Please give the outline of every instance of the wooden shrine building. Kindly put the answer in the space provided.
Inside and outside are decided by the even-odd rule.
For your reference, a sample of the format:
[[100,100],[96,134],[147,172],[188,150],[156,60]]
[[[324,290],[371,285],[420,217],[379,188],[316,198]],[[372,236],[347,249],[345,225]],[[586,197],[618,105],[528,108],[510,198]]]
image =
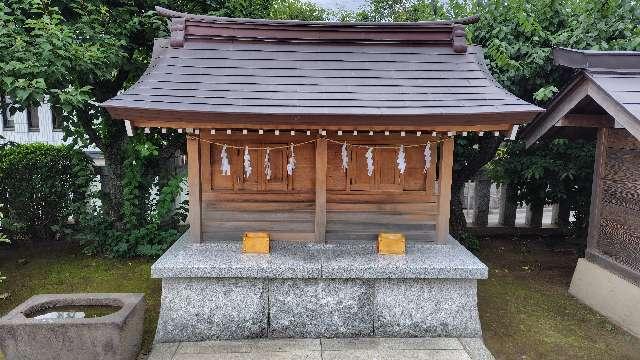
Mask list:
[[640,52],[591,51],[559,48],[553,50],[555,63],[576,70],[574,78],[551,102],[546,113],[540,115],[528,126],[523,134],[528,147],[552,137],[587,137],[595,135],[597,140],[588,235],[585,259],[580,259],[574,275],[570,290],[572,294],[635,335],[640,337],[640,215]]
[[[514,125],[526,123],[542,110],[503,90],[486,68],[481,48],[466,44],[464,26],[478,18],[414,23],[343,23],[236,19],[186,14],[158,8],[158,12],[170,19],[171,38],[156,40],[151,65],[135,85],[103,104],[113,118],[129,120],[135,128],[179,129],[187,134],[190,205],[190,243],[182,240],[155,264],[152,275],[163,278],[163,306],[157,337],[159,341],[260,336],[334,336],[479,334],[475,293],[475,279],[486,277],[486,267],[451,238],[448,231],[454,137],[477,131],[489,137],[512,131]],[[411,272],[411,278],[447,278],[465,291],[453,310],[445,299],[448,289],[442,289],[442,299],[429,303],[442,313],[416,322],[417,330],[404,332],[373,325],[371,304],[353,299],[358,308],[347,315],[330,305],[337,295],[317,284],[343,286],[339,296],[377,292],[367,279],[404,278]],[[342,247],[362,241],[372,244],[380,232],[404,233],[409,243],[404,265],[389,265],[373,251]],[[235,293],[242,303],[258,304],[254,314],[249,306],[229,315],[214,294],[202,300],[202,294],[213,294],[241,278],[254,291],[268,282],[268,292]],[[249,257],[231,249],[246,231],[267,231],[276,242],[269,257]],[[279,302],[283,293],[304,300],[301,278],[314,278],[314,296],[328,296],[294,308],[296,299]],[[183,304],[198,299],[194,306],[208,308],[219,317],[198,329],[196,311]],[[296,325],[280,318],[294,315],[308,321]],[[466,330],[456,332],[461,322],[456,311],[468,318]],[[227,322],[244,317],[254,328]],[[323,323],[328,312],[343,325]],[[340,274],[329,272],[333,260]],[[362,325],[351,317],[363,316]],[[422,263],[428,257],[440,260]],[[427,246],[413,248],[413,242]]]

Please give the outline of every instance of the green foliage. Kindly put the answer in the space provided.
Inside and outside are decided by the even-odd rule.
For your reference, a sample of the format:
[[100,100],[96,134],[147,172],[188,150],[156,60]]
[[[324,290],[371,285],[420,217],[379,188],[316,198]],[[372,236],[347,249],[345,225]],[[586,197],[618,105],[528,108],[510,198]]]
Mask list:
[[[478,23],[466,26],[468,41],[482,46],[489,70],[502,87],[520,97],[543,106],[573,75],[573,71],[553,65],[551,52],[554,47],[601,50],[640,50],[640,0],[606,0],[600,1],[578,0],[454,0],[450,1],[414,0],[371,0],[367,8],[350,16],[342,17],[366,21],[414,21],[459,18],[477,14],[481,16]],[[521,144],[506,144],[492,166],[494,173],[509,174],[508,180],[519,183],[521,202],[551,203],[560,198],[568,198],[572,210],[578,210],[576,225],[580,227],[586,223],[584,210],[588,208],[589,180],[592,167],[593,145],[582,142],[571,144],[560,142],[549,146],[525,150]],[[456,138],[454,173],[454,184],[470,180],[475,172],[468,169],[478,169],[493,157],[496,148],[485,138],[470,136]],[[562,176],[556,180],[544,180],[548,176]],[[452,219],[461,212],[452,211]],[[572,163],[564,169],[562,163]],[[550,189],[545,186],[554,183]],[[569,190],[569,184],[575,187]]]
[[43,144],[29,144],[27,145],[16,145],[0,148],[0,203],[5,204],[6,210],[2,225],[14,239],[35,241],[50,240],[63,234],[69,217],[77,214],[86,201],[86,195],[93,176],[91,161],[82,151],[66,146],[59,146]]
[[[0,244],[5,243],[10,243],[10,242],[4,233],[1,232],[2,230],[2,224],[4,216],[2,212],[0,211]],[[1,271],[0,274],[0,285],[5,279],[6,281],[6,277],[2,275]],[[3,207],[3,204],[0,204],[0,209]]]
[[[144,136],[137,134],[141,139],[131,143],[127,150],[124,175],[123,227],[119,228],[105,215],[100,206],[94,206],[81,221],[83,232],[82,241],[85,251],[90,254],[100,254],[115,257],[146,256],[154,257],[162,254],[180,236],[179,223],[185,221],[187,208],[186,204],[175,205],[176,198],[180,195],[184,188],[185,179],[184,175],[174,176],[165,184],[160,184],[157,178],[151,181],[144,173],[149,161],[154,161],[159,152],[152,142],[144,140]],[[160,188],[156,195],[153,190]]]
[[495,182],[512,184],[517,190],[517,200],[524,203],[538,205],[552,204],[561,201],[567,201],[571,211],[576,211],[576,220],[578,227],[585,227],[588,216],[595,149],[593,142],[583,141],[575,141],[571,142],[565,139],[556,139],[549,144],[534,151],[527,151],[523,142],[510,142],[503,145],[498,151],[496,157],[488,166],[488,174]]
[[480,250],[480,240],[474,235],[468,232],[461,232],[463,233],[459,234],[457,238],[460,243],[468,249],[472,251],[476,251]]
[[295,0],[275,0],[272,5],[269,11],[269,18],[273,19],[292,20],[317,21],[326,20],[329,15],[329,12],[323,8],[311,2]]

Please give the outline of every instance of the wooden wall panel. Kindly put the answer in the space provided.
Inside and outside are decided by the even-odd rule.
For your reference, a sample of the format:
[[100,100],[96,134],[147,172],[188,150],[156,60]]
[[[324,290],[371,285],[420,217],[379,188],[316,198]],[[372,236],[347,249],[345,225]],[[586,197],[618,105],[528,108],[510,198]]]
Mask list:
[[[310,143],[299,146],[295,148],[296,166],[295,170],[294,170],[290,185],[290,189],[296,192],[315,192],[315,147],[313,143]],[[289,156],[289,152],[287,151],[287,156]]]
[[375,151],[374,163],[375,177],[374,181],[376,190],[389,191],[403,191],[402,178],[396,161],[398,149],[382,149],[376,149]]
[[424,172],[424,147],[410,147],[405,149],[407,166],[406,169],[405,174],[403,174],[403,186],[404,190],[413,191],[426,191],[426,175]]
[[640,150],[640,142],[634,137],[625,129],[608,129],[608,147],[619,149],[627,149]]
[[[211,143],[209,154],[209,167],[203,159],[203,171],[210,174],[208,178],[211,183],[206,183],[206,177],[202,178],[205,185],[204,189],[207,191],[228,190],[229,191],[234,189],[234,178],[233,171],[231,175],[223,175],[221,169],[221,157],[222,147]],[[237,156],[234,156],[235,150],[233,149],[227,149],[227,154],[232,170],[242,164],[238,162]]]
[[342,166],[342,145],[331,142],[327,143],[327,191],[348,191],[348,176],[347,171],[344,170]]
[[594,220],[593,210],[591,222],[595,220],[598,233],[592,234],[594,228],[590,226],[590,247],[595,249],[598,253],[605,255],[614,261],[640,273],[640,142],[623,129],[600,129],[604,134],[604,149],[601,153],[601,169],[596,174],[597,192],[600,196],[596,197],[598,210],[594,213],[599,216]]

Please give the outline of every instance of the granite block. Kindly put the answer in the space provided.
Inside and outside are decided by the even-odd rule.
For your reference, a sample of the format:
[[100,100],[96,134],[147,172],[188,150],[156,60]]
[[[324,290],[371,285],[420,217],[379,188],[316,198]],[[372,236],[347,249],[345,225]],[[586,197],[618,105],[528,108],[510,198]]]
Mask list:
[[380,280],[375,282],[375,335],[385,337],[476,337],[481,336],[481,331],[477,305],[476,280],[446,279],[403,279],[401,280]]
[[225,241],[194,244],[189,241],[187,232],[152,265],[151,272],[153,278],[266,278],[317,278],[321,276],[320,252],[323,246],[315,244],[300,245],[282,244],[273,241],[271,254],[242,254],[240,241]]
[[384,350],[380,351],[368,350],[353,350],[349,351],[323,351],[322,356],[322,360],[472,360],[464,350]]
[[348,337],[369,336],[373,335],[373,300],[372,295],[373,287],[368,281],[337,279],[327,280],[323,279],[315,280],[300,279],[282,280],[271,280],[269,292],[269,304],[270,310],[269,337]]
[[488,275],[488,268],[470,252],[451,237],[447,245],[439,245],[432,243],[408,242],[406,248],[406,255],[402,256],[380,255],[376,253],[374,243],[366,244],[351,245],[346,243],[326,245],[322,254],[322,278],[432,278],[455,279],[486,279]]
[[378,351],[383,350],[463,350],[463,346],[457,338],[446,338],[442,337],[440,338],[344,338],[322,339],[322,351],[340,351],[363,350],[374,350]]
[[407,242],[407,254],[403,256],[377,255],[374,242],[365,242],[322,244],[297,244],[289,242],[273,241],[271,254],[242,254],[241,243],[237,241],[191,244],[186,233],[152,267],[152,277],[158,278],[179,277],[256,278],[300,279],[333,278],[351,279],[400,278],[441,278],[486,279],[488,275],[488,268],[471,253],[451,237],[447,245],[438,245],[431,243]]
[[289,352],[316,351],[321,351],[321,339],[275,339],[258,338],[254,339],[230,340],[222,340],[198,342],[189,342],[181,343],[176,352],[181,354],[192,353],[207,354],[218,353],[236,353],[240,352],[245,353],[251,352],[255,353],[278,352],[288,351]]
[[233,339],[263,337],[267,335],[267,317],[268,307],[267,303],[268,289],[266,280],[252,279],[195,278],[167,278],[162,281],[163,292],[161,299],[161,309],[156,334],[156,342],[199,341],[217,339]]

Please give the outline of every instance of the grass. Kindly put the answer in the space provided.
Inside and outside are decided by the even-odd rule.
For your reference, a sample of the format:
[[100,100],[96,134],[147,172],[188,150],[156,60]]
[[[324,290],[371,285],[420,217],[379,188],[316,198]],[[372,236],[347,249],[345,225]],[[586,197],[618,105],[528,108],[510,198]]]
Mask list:
[[[151,348],[160,306],[161,284],[159,280],[150,278],[150,268],[152,261],[145,259],[133,259],[125,260],[91,257],[82,254],[78,247],[67,245],[63,246],[57,245],[34,250],[22,249],[0,250],[0,272],[8,278],[0,286],[0,293],[9,292],[9,299],[0,300],[0,315],[4,315],[13,308],[33,295],[46,293],[111,292],[121,292],[144,293],[146,304],[143,341],[143,352]],[[4,359],[0,353],[0,360]]]
[[[577,256],[571,247],[564,249],[548,249],[541,242],[501,239],[482,241],[478,256],[490,266],[490,279],[479,283],[479,307],[486,344],[498,359],[640,359],[640,340],[631,336],[570,296],[567,291]],[[31,296],[40,293],[101,292],[145,292],[147,307],[143,345],[144,353],[150,348],[158,315],[161,290],[160,281],[149,278],[151,261],[143,259],[119,260],[84,256],[74,245],[55,245],[35,250],[10,248],[0,249],[0,271],[9,278],[0,287],[0,293],[9,292],[11,297],[0,301],[0,316]]]

